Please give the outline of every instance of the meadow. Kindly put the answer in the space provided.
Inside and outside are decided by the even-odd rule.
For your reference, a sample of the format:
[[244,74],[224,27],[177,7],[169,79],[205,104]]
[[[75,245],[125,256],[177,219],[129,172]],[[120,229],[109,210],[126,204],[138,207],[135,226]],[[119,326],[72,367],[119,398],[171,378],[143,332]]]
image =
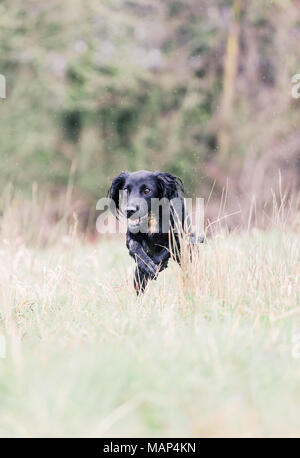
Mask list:
[[20,233],[17,237],[12,226],[8,227],[3,221],[0,248],[1,315],[0,332],[6,338],[6,357],[0,359],[0,436],[43,437],[63,436],[80,437],[132,437],[299,436],[300,368],[300,318],[299,232],[276,225],[265,232],[253,228],[239,234],[218,231],[198,248],[193,263],[185,262],[181,269],[174,263],[153,282],[144,296],[137,299],[132,286],[133,262],[128,256],[124,241],[115,236],[92,244],[82,240],[75,231],[58,238],[55,244],[43,248],[27,243]]
[[[300,199],[300,127],[299,123],[300,95],[300,0],[255,1],[231,0],[50,0],[1,0],[0,5],[0,239],[0,437],[133,437],[300,436]],[[173,262],[150,286],[143,297],[136,297],[133,287],[134,264],[120,235],[106,237],[95,233],[96,202],[106,195],[112,181],[122,170],[143,170],[168,172],[182,178],[188,197],[204,197],[206,241],[195,250],[192,264],[185,255],[181,268]]]

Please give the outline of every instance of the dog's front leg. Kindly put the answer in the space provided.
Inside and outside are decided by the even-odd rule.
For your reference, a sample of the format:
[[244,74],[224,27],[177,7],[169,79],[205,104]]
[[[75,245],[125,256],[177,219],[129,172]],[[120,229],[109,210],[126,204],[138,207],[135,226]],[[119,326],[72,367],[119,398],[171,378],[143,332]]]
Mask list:
[[135,270],[134,279],[134,287],[136,291],[137,295],[144,293],[145,289],[149,279],[149,276],[139,269],[138,265]]
[[128,241],[128,247],[130,255],[134,258],[137,264],[139,269],[150,278],[153,279],[156,277],[159,271],[158,267],[146,253],[141,244],[137,241],[132,239]]
[[153,256],[152,257],[153,262],[158,265],[160,266],[159,269],[160,271],[164,270],[167,266],[171,255],[170,256],[170,252],[167,248],[163,248],[160,252]]

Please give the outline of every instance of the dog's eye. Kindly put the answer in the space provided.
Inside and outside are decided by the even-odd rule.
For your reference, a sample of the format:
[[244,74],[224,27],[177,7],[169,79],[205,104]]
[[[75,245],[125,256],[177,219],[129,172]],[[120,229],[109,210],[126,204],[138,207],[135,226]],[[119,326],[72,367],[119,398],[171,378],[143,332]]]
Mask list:
[[145,188],[144,190],[144,194],[149,194],[151,192],[149,188]]

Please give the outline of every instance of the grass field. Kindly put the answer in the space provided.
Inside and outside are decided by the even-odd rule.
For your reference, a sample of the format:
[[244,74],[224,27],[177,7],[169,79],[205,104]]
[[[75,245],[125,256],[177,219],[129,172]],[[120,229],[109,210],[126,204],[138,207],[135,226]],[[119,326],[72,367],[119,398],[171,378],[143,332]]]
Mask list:
[[136,298],[132,285],[133,264],[122,241],[104,240],[94,246],[70,237],[47,249],[39,250],[26,246],[21,237],[2,239],[0,250],[1,312],[0,333],[6,337],[6,357],[0,359],[0,436],[147,436],[197,436],[300,436],[300,352],[295,339],[300,332],[299,251],[299,234],[275,229],[268,232],[255,231],[239,235],[217,235],[200,247],[198,256],[193,265],[184,265],[182,270],[173,263],[151,286],[143,298]]

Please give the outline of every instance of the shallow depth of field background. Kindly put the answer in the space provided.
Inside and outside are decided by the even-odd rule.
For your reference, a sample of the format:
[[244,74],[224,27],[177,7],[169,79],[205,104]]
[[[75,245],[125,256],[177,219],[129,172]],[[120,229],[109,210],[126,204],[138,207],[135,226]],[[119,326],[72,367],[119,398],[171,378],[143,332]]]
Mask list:
[[[0,358],[0,436],[299,436],[300,366],[300,225],[299,202],[300,176],[300,98],[292,97],[293,76],[300,73],[300,0],[251,1],[237,0],[84,0],[27,0],[4,0],[0,5],[0,73],[6,77],[6,99],[0,99],[0,335],[6,338],[6,358]],[[97,200],[105,195],[113,177],[121,171],[141,169],[169,171],[182,177],[189,196],[205,197],[206,243],[197,250],[193,264],[184,261],[182,270],[172,262],[143,298],[136,298],[132,287],[133,263],[128,256],[122,236],[101,237],[95,230]]]

